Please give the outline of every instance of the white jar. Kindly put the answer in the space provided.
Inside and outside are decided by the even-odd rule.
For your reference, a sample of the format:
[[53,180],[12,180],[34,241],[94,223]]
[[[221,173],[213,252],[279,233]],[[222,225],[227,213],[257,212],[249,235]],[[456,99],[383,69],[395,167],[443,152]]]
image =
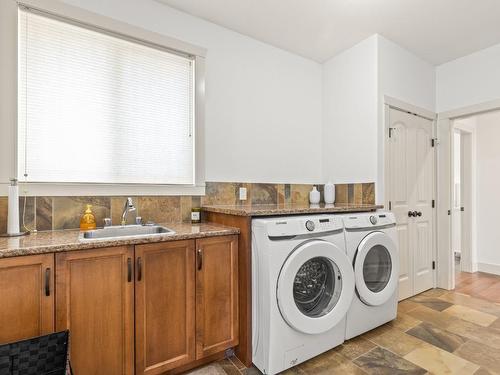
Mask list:
[[333,204],[335,200],[335,186],[333,183],[329,182],[328,183],[324,185],[324,200],[326,204]]
[[311,204],[319,204],[320,200],[320,192],[318,191],[316,186],[313,186],[313,189],[310,191],[309,196],[309,200]]

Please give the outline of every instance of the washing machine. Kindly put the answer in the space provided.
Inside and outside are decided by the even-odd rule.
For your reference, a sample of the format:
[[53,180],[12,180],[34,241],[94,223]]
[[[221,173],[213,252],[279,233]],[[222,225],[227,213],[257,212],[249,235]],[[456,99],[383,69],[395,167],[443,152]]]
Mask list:
[[389,212],[373,212],[345,215],[343,217],[347,253],[354,271],[355,283],[355,294],[347,314],[346,325],[346,339],[352,338],[377,327],[396,318],[397,312],[399,273],[399,252],[395,216]]
[[252,220],[252,321],[253,361],[255,366],[265,374],[275,374],[309,359],[339,345],[344,341],[346,318],[354,293],[354,273],[345,249],[342,219],[333,215],[278,217],[256,219]]

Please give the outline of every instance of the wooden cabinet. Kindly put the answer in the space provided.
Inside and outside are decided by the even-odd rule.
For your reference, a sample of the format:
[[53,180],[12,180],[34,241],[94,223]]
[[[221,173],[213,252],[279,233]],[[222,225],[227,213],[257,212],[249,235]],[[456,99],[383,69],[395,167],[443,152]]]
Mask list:
[[238,255],[237,236],[224,236],[200,239],[196,241],[197,270],[196,275],[196,354],[197,358],[203,358],[237,345],[238,341]]
[[195,360],[195,241],[174,241],[170,242],[141,245],[136,246],[135,256],[136,260],[136,283],[135,298],[136,320],[136,368],[137,374],[159,374],[163,372],[186,364]]
[[25,256],[12,258],[0,259],[0,344],[46,334],[54,331],[54,254],[45,254],[41,255]]
[[238,236],[238,299],[239,303],[238,318],[239,322],[238,345],[236,348],[236,354],[239,360],[247,367],[251,367],[252,363],[252,271],[251,266],[252,262],[251,251],[252,244],[251,237],[251,226],[252,218],[249,216],[241,216],[212,212],[205,212],[205,219],[210,222],[238,228],[241,230]]
[[94,250],[76,251],[56,254],[56,330],[70,329],[71,364],[75,374],[104,374],[111,375],[134,374],[133,352],[134,320],[133,247],[110,247]]
[[225,350],[238,345],[238,236],[221,236],[201,239],[148,244],[64,252],[55,254],[0,259],[0,343],[14,341],[66,329],[70,330],[70,354],[74,374],[99,375],[116,375],[177,373],[222,357]]
[[180,241],[141,245],[136,246],[135,254],[136,282],[135,308],[136,312],[136,374],[159,374],[182,366],[185,370],[193,363],[200,364],[203,359],[208,358],[238,344],[238,257],[237,236],[222,236],[190,241]]

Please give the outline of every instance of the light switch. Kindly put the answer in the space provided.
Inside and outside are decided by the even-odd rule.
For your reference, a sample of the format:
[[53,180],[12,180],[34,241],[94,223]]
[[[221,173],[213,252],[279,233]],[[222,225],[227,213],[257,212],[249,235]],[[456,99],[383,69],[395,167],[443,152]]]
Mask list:
[[247,200],[247,188],[243,187],[240,187],[239,190],[239,199],[242,200]]

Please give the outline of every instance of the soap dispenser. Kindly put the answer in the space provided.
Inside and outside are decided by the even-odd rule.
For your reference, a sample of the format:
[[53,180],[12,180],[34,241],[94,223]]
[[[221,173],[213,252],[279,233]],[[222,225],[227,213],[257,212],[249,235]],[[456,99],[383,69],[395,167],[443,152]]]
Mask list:
[[96,228],[96,222],[95,217],[91,209],[92,205],[88,204],[87,203],[85,212],[82,217],[80,221],[80,229],[83,230],[91,230]]

